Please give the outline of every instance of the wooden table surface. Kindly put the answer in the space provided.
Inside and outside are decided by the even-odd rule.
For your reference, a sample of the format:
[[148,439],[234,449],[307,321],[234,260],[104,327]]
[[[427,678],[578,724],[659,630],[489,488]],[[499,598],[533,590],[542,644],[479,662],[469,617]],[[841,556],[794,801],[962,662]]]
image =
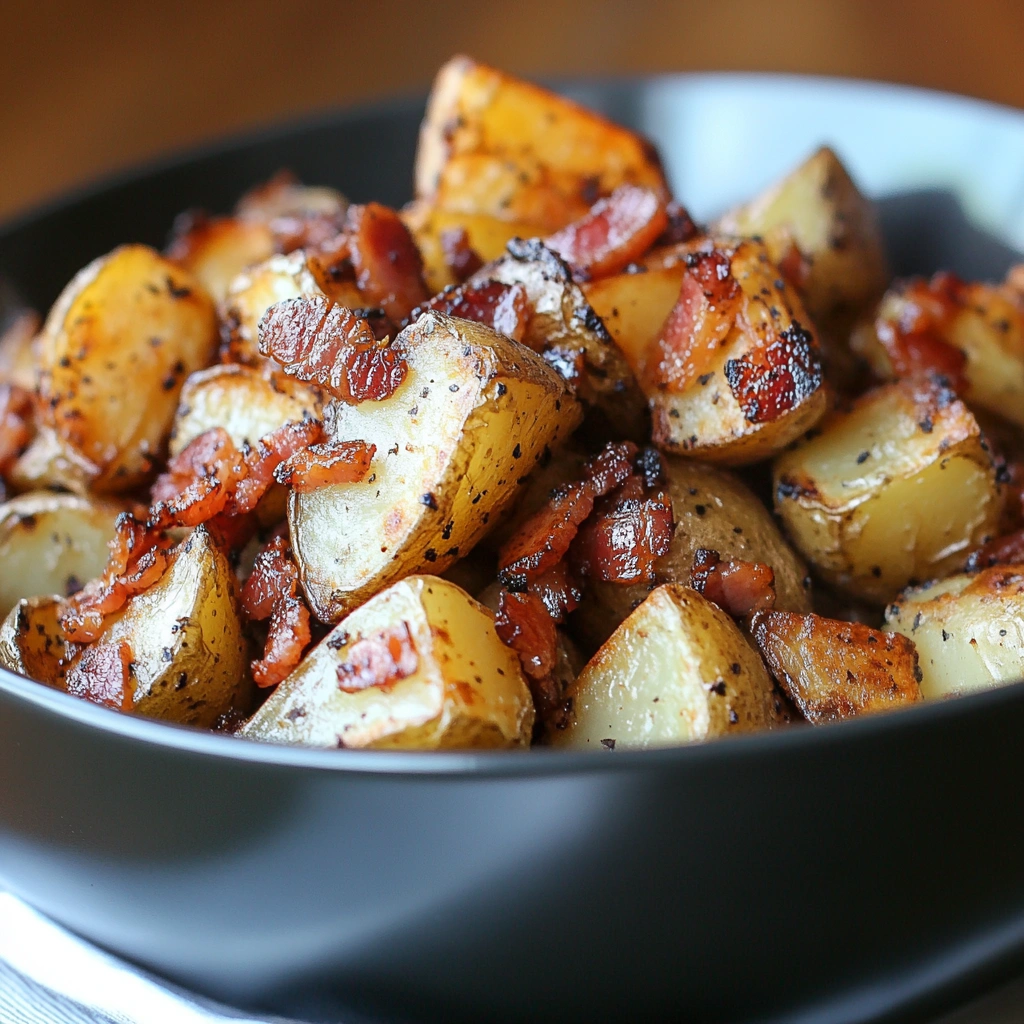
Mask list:
[[1024,43],[1024,5],[1017,0],[976,0],[969,8],[959,0],[935,0],[927,5],[899,0],[776,0],[721,0],[714,2],[611,0],[596,3],[519,0],[509,4],[475,5],[388,0],[359,4],[346,0],[195,0],[158,4],[95,0],[90,3],[6,0],[0,20],[0,217],[79,181],[188,143],[293,113],[426,87],[439,63],[460,50],[525,75],[584,75],[708,69],[743,69],[801,71],[893,80],[953,90],[1024,106],[1024,76],[1019,72]]

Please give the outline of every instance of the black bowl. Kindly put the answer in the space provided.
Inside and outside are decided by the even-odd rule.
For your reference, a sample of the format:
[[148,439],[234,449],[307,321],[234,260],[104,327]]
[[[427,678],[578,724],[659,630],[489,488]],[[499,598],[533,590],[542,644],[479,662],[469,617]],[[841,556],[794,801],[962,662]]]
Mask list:
[[[644,753],[409,754],[276,748],[119,715],[0,672],[0,883],[87,938],[183,984],[232,1002],[328,1019],[352,1007],[402,1020],[638,1020],[857,1022],[916,1019],[1019,965],[1024,957],[1024,836],[1015,803],[1024,788],[1024,685],[871,719]],[[825,140],[834,143],[881,206],[899,272],[948,266],[967,274],[1002,274],[1024,235],[1017,188],[1024,159],[1024,116],[972,101],[867,84],[754,76],[691,76],[573,88],[573,94],[650,134],[661,146],[678,192],[700,216],[750,193]],[[325,116],[129,175],[27,216],[0,232],[0,274],[31,302],[44,307],[79,266],[123,240],[161,242],[174,214],[186,206],[228,207],[240,191],[283,165],[361,198],[406,199],[421,102],[398,102],[367,111]]]

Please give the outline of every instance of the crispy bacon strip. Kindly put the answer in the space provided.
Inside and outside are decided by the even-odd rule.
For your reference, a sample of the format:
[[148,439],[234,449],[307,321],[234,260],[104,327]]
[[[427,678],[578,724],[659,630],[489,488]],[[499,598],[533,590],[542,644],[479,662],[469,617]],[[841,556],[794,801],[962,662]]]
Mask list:
[[355,404],[365,400],[379,401],[391,397],[405,378],[408,366],[396,349],[378,342],[370,325],[347,308],[333,305],[324,296],[291,299],[271,306],[261,319],[258,327],[260,352],[282,363],[285,373],[300,380],[314,383],[340,400]]
[[323,424],[317,420],[310,419],[286,423],[260,439],[244,456],[246,474],[237,484],[225,510],[231,515],[243,515],[253,511],[274,482],[274,475],[279,465],[302,450],[321,441],[323,437]]
[[520,343],[524,338],[532,311],[525,287],[519,283],[509,285],[495,281],[446,288],[427,303],[411,312],[411,320],[415,319],[426,310],[433,310],[464,319],[484,324]]
[[718,250],[688,253],[678,299],[647,356],[643,376],[649,385],[675,393],[682,393],[706,370],[716,351],[732,329],[739,308],[740,288],[731,271],[731,254]]
[[419,665],[419,656],[408,623],[403,621],[375,635],[362,638],[347,648],[344,661],[337,666],[338,688],[347,693],[355,693],[372,686],[386,689],[416,672]]
[[131,711],[133,704],[133,690],[130,678],[130,669],[132,653],[129,645],[124,639],[113,643],[95,644],[85,648],[77,662],[68,671],[66,677],[67,693],[119,711]]
[[619,273],[629,264],[640,259],[665,230],[669,222],[664,201],[653,190],[625,183],[614,190],[611,195],[598,201],[584,217],[547,238],[546,245],[569,263],[577,274],[592,278]]
[[0,475],[5,475],[27,446],[32,438],[32,425],[34,405],[34,398],[31,392],[13,383],[0,384]]
[[483,261],[478,253],[470,245],[468,233],[463,226],[446,230],[441,233],[440,240],[446,266],[457,282],[463,282],[483,267]]
[[775,601],[774,571],[766,564],[744,561],[722,561],[718,552],[701,548],[696,551],[691,571],[691,586],[735,618],[743,618],[755,612],[772,609]]
[[160,579],[167,566],[167,550],[172,543],[161,530],[151,528],[128,513],[121,513],[115,523],[115,537],[109,542],[110,555],[102,576],[90,581],[79,591],[65,600],[60,613],[60,623],[69,641],[87,643],[96,639],[102,634],[106,617],[122,608],[131,596],[150,587]]
[[242,609],[251,621],[270,620],[263,658],[252,662],[251,667],[254,681],[261,687],[275,686],[288,676],[300,662],[304,652],[311,642],[310,613],[299,591],[299,574],[287,541],[284,537],[278,537],[265,546],[256,557],[253,570],[242,591]]
[[376,446],[360,440],[346,441],[333,441],[301,449],[280,464],[274,474],[276,481],[299,493],[307,493],[320,487],[336,484],[359,482],[365,478],[376,451]]
[[544,703],[545,691],[543,685],[535,690],[535,684],[544,684],[555,667],[557,655],[557,636],[556,625],[541,597],[533,593],[502,590],[496,620],[496,632],[503,643],[515,651],[531,684],[531,688],[538,703]]
[[726,379],[748,422],[757,424],[773,421],[796,407],[820,387],[824,378],[820,357],[812,335],[795,320],[768,347],[756,349],[740,358],[727,360],[724,368]]
[[625,585],[654,579],[654,562],[669,551],[674,531],[674,520],[671,502],[663,493],[645,498],[628,497],[618,500],[607,510],[594,516],[581,528],[572,548],[572,565],[581,576]]

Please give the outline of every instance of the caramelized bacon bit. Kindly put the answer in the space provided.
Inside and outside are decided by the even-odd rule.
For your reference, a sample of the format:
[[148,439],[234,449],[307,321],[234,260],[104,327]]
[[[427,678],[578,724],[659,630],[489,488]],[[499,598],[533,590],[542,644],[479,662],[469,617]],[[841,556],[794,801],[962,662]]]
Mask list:
[[338,235],[344,226],[345,201],[329,190],[305,188],[290,171],[280,171],[268,181],[251,189],[236,204],[236,215],[243,220],[261,222],[268,225],[278,251],[288,253],[296,249],[312,249],[322,246]]
[[[654,563],[669,550],[674,530],[674,519],[671,503],[664,494],[659,494],[648,498],[639,499],[632,497],[616,501],[608,510],[589,519],[579,532],[572,549],[573,566],[581,575],[608,582],[630,584],[654,579]],[[635,482],[640,483],[640,477],[634,477]]]
[[355,693],[372,686],[387,688],[416,672],[419,664],[419,656],[408,624],[404,621],[373,636],[362,638],[347,648],[344,661],[337,666],[338,688],[347,693]]
[[380,401],[392,396],[406,376],[407,364],[394,348],[379,344],[370,325],[347,308],[333,305],[325,297],[294,298],[271,306],[259,322],[259,347],[262,354],[273,358],[283,365],[285,373],[300,380],[314,383],[339,399],[353,404],[366,400]]
[[300,662],[311,640],[310,613],[299,593],[299,575],[287,541],[284,537],[278,537],[265,546],[256,557],[253,571],[243,588],[241,602],[243,610],[251,621],[270,620],[263,658],[255,661],[251,665],[254,681],[261,687],[275,686],[288,676]]
[[743,618],[755,612],[772,609],[775,601],[774,572],[770,567],[762,563],[743,561],[722,561],[718,552],[701,548],[696,551],[691,571],[691,586],[734,618]]
[[94,641],[102,634],[106,617],[122,608],[131,596],[150,587],[160,579],[167,566],[167,549],[172,544],[163,532],[151,528],[128,513],[121,513],[115,523],[115,536],[109,543],[110,555],[102,576],[90,581],[80,591],[63,601],[59,619],[68,641],[86,643]]
[[525,335],[531,312],[530,305],[525,287],[519,283],[510,285],[495,281],[480,283],[463,285],[457,288],[447,288],[424,305],[414,310],[410,316],[413,321],[426,310],[433,310],[464,319],[484,324],[520,343]]
[[365,479],[377,447],[360,440],[327,442],[301,449],[279,465],[274,474],[277,481],[299,493],[307,493],[320,487],[332,485],[358,482]]
[[133,705],[133,690],[130,679],[132,653],[127,641],[121,640],[113,643],[96,644],[85,648],[77,662],[69,670],[66,677],[67,693],[116,710],[129,711]]
[[483,267],[483,261],[480,256],[470,245],[468,233],[463,226],[442,231],[440,241],[446,265],[453,278],[460,283],[465,281]]
[[226,511],[231,515],[243,515],[253,511],[274,482],[274,474],[280,464],[306,447],[317,444],[323,437],[323,426],[321,421],[311,419],[287,423],[261,438],[244,456],[246,474],[237,484],[230,497]]
[[566,616],[577,608],[583,596],[581,587],[570,571],[567,563],[563,560],[532,581],[528,587],[528,592],[539,597],[553,621],[558,624],[564,622]]
[[[496,622],[496,632],[503,643],[514,650],[519,657],[524,671],[533,684],[546,682],[557,662],[557,636],[556,625],[540,596],[527,592],[511,592],[503,589],[500,596]],[[543,696],[543,689],[537,692],[531,684],[535,699]]]
[[656,241],[656,246],[666,246],[677,245],[687,242],[699,234],[700,230],[691,217],[688,211],[680,204],[673,200],[668,203],[666,207],[667,224],[665,229]]
[[34,405],[34,399],[32,393],[13,383],[0,384],[0,475],[6,474],[28,445],[32,437],[32,424]]
[[706,370],[716,351],[732,329],[739,306],[740,288],[731,271],[731,255],[725,252],[713,250],[687,254],[679,296],[647,358],[644,375],[649,384],[674,393],[682,393]]
[[346,217],[346,228],[357,286],[369,305],[382,307],[393,322],[398,323],[406,319],[415,307],[425,302],[429,297],[423,278],[423,263],[418,247],[404,223],[394,210],[377,203],[369,203],[361,206],[351,206]]
[[994,539],[972,553],[967,559],[964,567],[965,571],[973,572],[999,565],[1024,565],[1024,528],[1009,534]]
[[546,245],[569,263],[575,271],[591,278],[618,273],[631,263],[640,259],[668,226],[668,217],[664,203],[654,190],[624,183],[614,190],[611,195],[598,201],[584,217],[547,238]]

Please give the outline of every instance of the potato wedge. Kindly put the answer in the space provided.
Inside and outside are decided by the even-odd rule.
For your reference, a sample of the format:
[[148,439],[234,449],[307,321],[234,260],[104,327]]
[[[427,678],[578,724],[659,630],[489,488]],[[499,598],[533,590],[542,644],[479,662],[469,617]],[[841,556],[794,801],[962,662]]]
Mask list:
[[461,213],[480,214],[537,225],[546,234],[585,214],[594,201],[626,182],[653,188],[669,195],[658,155],[649,142],[562,97],[464,57],[455,57],[442,67],[435,80],[421,131],[415,167],[415,198],[430,200],[435,208]]
[[951,696],[1024,680],[1024,565],[986,569],[976,574],[961,574],[906,591],[886,609],[885,628],[910,638],[916,646],[920,661],[922,694],[927,699]]
[[[1024,427],[1024,313],[1011,293],[999,286],[956,283],[952,288],[935,289],[948,305],[947,312],[932,328],[940,339],[965,357],[962,373],[965,386],[957,389],[966,402],[996,414]],[[890,359],[880,341],[878,331],[914,315],[914,309],[931,289],[923,282],[911,280],[895,283],[881,300],[874,320],[859,327],[851,336],[851,347],[868,361],[874,372],[884,380],[897,376]]]
[[114,520],[125,509],[118,504],[74,495],[49,492],[34,492],[18,496],[0,505],[0,614],[5,615],[22,598],[57,594],[65,597],[76,591],[87,581],[99,575],[107,563],[108,552],[107,543],[114,535]]
[[429,569],[440,573],[476,544],[515,496],[548,447],[557,446],[578,424],[581,411],[567,384],[535,353],[485,326],[435,313],[426,313],[399,335],[394,344],[409,366],[404,380],[393,396],[381,402],[334,403],[327,409],[327,428],[337,439],[360,439],[377,446],[369,477],[364,482],[325,487],[303,494],[292,492],[288,510],[291,539],[304,589],[314,613],[324,622],[334,622],[404,575]]
[[533,703],[516,655],[497,638],[492,613],[455,585],[433,576],[411,576],[391,586],[344,619],[300,664],[238,733],[242,737],[270,742],[323,746],[423,749],[529,746],[534,718]]
[[786,694],[809,722],[818,724],[891,709],[921,700],[920,673],[914,642],[892,633],[884,633],[861,624],[824,618],[816,614],[800,615],[782,611],[768,611],[755,614],[751,627],[751,632],[770,670]]
[[774,471],[776,508],[793,543],[829,582],[854,596],[881,604],[912,581],[934,578],[955,569],[969,552],[996,533],[1004,499],[992,454],[968,408],[949,391],[934,384],[905,382],[876,388],[859,398],[849,411],[835,413],[817,433],[778,458]]
[[[248,648],[239,611],[234,574],[228,560],[201,526],[176,548],[165,575],[153,586],[131,598],[104,631],[96,644],[126,642],[131,652],[132,709],[140,715],[208,728],[229,710],[248,711],[251,701]],[[72,672],[78,659],[68,669]]]
[[268,223],[254,219],[232,217],[200,218],[173,241],[166,251],[167,257],[180,265],[197,279],[216,302],[223,302],[233,280],[248,267],[272,258],[275,251],[274,237]]
[[49,488],[61,489],[83,496],[89,494],[95,475],[95,466],[79,452],[64,441],[52,427],[43,424],[39,426],[35,435],[28,447],[8,472],[7,481],[17,492],[32,491]]
[[37,341],[37,358],[44,421],[64,445],[91,466],[89,485],[96,493],[132,490],[146,479],[164,449],[182,383],[190,373],[211,363],[217,346],[217,324],[213,302],[195,278],[145,245],[126,245],[93,262],[72,280],[55,304]]
[[[651,410],[654,442],[664,450],[726,465],[748,464],[770,456],[813,427],[826,411],[828,403],[817,339],[797,293],[783,278],[760,242],[705,239],[702,244],[683,246],[682,269],[678,260],[666,260],[642,274],[633,275],[634,302],[627,301],[632,284],[623,278],[589,288],[601,308],[612,310],[613,335],[645,392]],[[668,320],[655,327],[678,273],[680,283]],[[710,290],[700,275],[710,271],[721,296]]]
[[565,262],[538,239],[513,241],[504,256],[483,268],[469,280],[471,284],[492,281],[524,285],[532,311],[522,343],[536,351],[544,353],[574,385],[581,400],[598,412],[606,424],[611,437],[640,440],[647,437],[646,402],[627,361],[614,343],[603,323],[586,300]]
[[64,681],[72,647],[66,643],[58,618],[60,603],[58,598],[46,596],[21,599],[9,612],[0,627],[0,667],[58,689],[64,689]]
[[551,731],[551,743],[557,747],[617,750],[672,745],[769,728],[779,722],[782,709],[762,661],[731,618],[697,592],[675,583],[659,587],[628,617],[579,674],[569,693],[573,702],[564,728]]
[[[656,582],[688,584],[696,550],[703,548],[718,551],[723,559],[753,561],[769,565],[774,571],[778,608],[796,612],[811,610],[810,580],[805,565],[783,537],[767,508],[736,475],[726,470],[687,459],[664,456],[665,488],[672,503],[675,526],[670,549],[655,564]],[[591,650],[604,643],[609,636],[646,597],[651,588],[646,584],[623,585],[588,579],[583,601],[571,617],[571,627]]]
[[196,437],[208,430],[217,427],[223,428],[238,448],[254,443],[261,437],[289,422],[322,417],[322,399],[316,390],[280,373],[267,375],[248,365],[223,364],[192,374],[183,387],[170,438],[170,455],[175,456]]
[[798,288],[811,319],[819,331],[831,369],[848,370],[851,364],[848,342],[849,333],[857,319],[875,305],[885,289],[888,277],[884,245],[874,204],[861,193],[834,150],[823,146],[804,162],[751,201],[726,213],[712,228],[717,233],[763,239],[773,262],[786,265],[796,255],[803,265]]

